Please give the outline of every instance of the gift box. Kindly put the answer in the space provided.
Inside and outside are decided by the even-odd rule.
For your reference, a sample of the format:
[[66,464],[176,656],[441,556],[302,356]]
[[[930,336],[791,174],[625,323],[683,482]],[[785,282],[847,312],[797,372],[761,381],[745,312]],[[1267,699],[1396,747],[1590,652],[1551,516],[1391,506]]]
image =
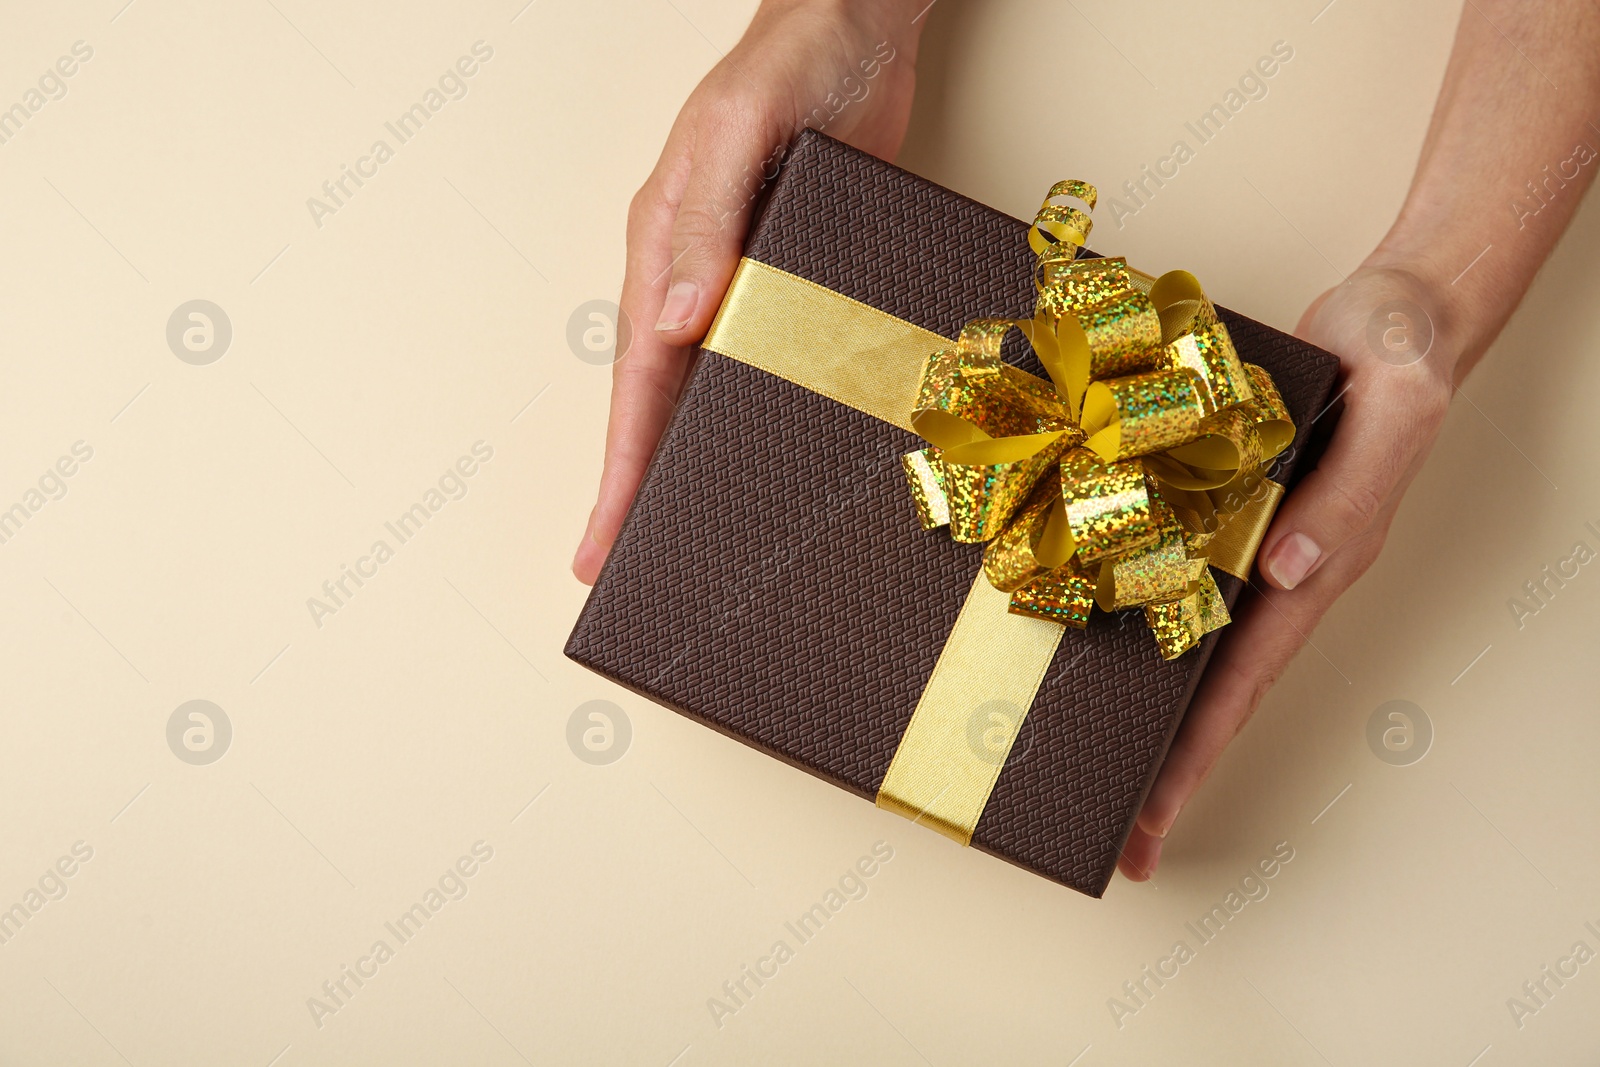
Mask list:
[[[957,840],[1095,897],[1103,894],[1130,830],[1233,606],[1278,497],[1309,464],[1335,418],[1336,357],[1223,307],[1195,320],[1184,358],[1215,363],[1221,377],[1166,370],[1145,377],[1199,391],[1196,417],[1250,424],[1248,450],[1270,442],[1248,494],[1197,519],[1219,492],[1183,476],[1078,493],[1102,511],[1071,510],[1078,555],[1042,580],[1053,533],[1014,533],[979,540],[946,513],[971,502],[952,477],[976,470],[940,463],[961,450],[928,448],[929,409],[971,417],[970,389],[1011,381],[1027,403],[1056,404],[1041,353],[1072,362],[1027,331],[963,329],[978,319],[1042,322],[1044,276],[1071,270],[1062,292],[1100,279],[1081,244],[1088,223],[1076,207],[1046,205],[1033,227],[809,130],[796,139],[754,220],[741,266],[623,527],[565,649],[573,660],[658,703]],[[1034,459],[1049,484],[1005,511],[1045,513],[1063,489],[1053,480],[1075,462],[1105,475],[1158,468],[1151,455],[1100,466],[1081,433],[1047,412],[1036,425],[1057,434]],[[1189,585],[1144,608],[1090,612],[1065,593],[1099,596],[1166,550]],[[1093,535],[1124,521],[1132,497],[1144,500],[1137,551],[1084,566]],[[1107,367],[1098,330],[1119,344],[1127,322],[1100,312],[1060,316]],[[1190,315],[1212,308],[1196,287],[1140,276],[1136,287]],[[1168,425],[1124,411],[1121,448]],[[1086,420],[1097,401],[1080,386],[1070,416]],[[1122,377],[1099,390],[1123,406]],[[1030,570],[999,550],[1008,536]],[[944,349],[949,380],[939,379],[934,350]],[[994,572],[1026,584],[999,591]],[[1077,182],[1051,190],[1092,198]],[[1122,603],[1122,584],[1102,604]]]

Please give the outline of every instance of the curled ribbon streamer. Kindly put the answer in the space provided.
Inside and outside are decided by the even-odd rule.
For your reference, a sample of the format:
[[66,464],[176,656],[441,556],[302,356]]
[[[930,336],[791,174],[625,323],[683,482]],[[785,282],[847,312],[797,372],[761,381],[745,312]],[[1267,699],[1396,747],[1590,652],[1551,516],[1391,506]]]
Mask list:
[[[1295,429],[1268,372],[1241,362],[1226,328],[1194,275],[1176,270],[1154,280],[1130,269],[1122,258],[1077,258],[1091,230],[1096,189],[1070,179],[1053,185],[1030,230],[1038,298],[1032,319],[981,318],[965,325],[955,346],[929,355],[911,418],[912,428],[931,445],[902,458],[919,520],[926,530],[947,526],[955,541],[988,543],[983,567],[990,585],[1010,595],[1009,612],[1084,628],[1095,604],[1108,611],[1141,606],[1164,659],[1173,659],[1231,620],[1207,564],[1217,536],[1250,499],[1266,465],[1291,442]],[[1001,345],[1012,328],[1023,333],[1049,376],[1048,382],[1002,361]]]

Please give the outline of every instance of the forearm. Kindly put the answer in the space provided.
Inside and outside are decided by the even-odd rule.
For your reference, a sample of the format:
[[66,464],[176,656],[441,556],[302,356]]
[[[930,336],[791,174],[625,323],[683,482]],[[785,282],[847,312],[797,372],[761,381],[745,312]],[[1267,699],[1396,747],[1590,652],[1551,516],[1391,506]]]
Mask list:
[[1592,0],[1547,0],[1534,6],[1507,0],[1466,0],[1441,91],[1408,196],[1396,222],[1365,265],[1411,272],[1420,281],[1439,345],[1459,382],[1498,335],[1567,225],[1600,165],[1600,12]]
[[803,14],[814,20],[813,26],[822,33],[840,33],[843,27],[852,25],[893,46],[897,61],[904,59],[908,65],[914,65],[922,32],[934,5],[927,0],[762,0],[751,22],[751,30],[759,31],[767,23]]

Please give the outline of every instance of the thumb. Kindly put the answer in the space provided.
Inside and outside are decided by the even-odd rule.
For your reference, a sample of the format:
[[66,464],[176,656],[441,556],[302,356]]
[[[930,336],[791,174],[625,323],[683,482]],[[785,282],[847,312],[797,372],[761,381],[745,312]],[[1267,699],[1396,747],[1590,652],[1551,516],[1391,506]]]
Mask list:
[[[1269,583],[1282,590],[1295,589],[1345,544],[1369,528],[1385,505],[1415,472],[1442,424],[1452,393],[1443,345],[1436,345],[1434,299],[1422,281],[1404,270],[1362,267],[1341,285],[1322,294],[1307,310],[1295,333],[1338,355],[1346,370],[1346,384],[1334,400],[1344,398],[1345,408],[1325,456],[1286,499],[1260,549],[1261,570]],[[1407,347],[1392,347],[1387,330],[1375,339],[1373,326],[1398,307],[1425,327],[1414,341],[1407,332]],[[1419,354],[1414,347],[1425,337]]]
[[775,176],[787,143],[773,140],[750,114],[718,114],[719,108],[700,122],[688,181],[674,221],[671,238],[672,264],[663,305],[655,330],[670,345],[691,345],[703,338],[722,299],[739,260],[754,202],[767,181]]
[[1418,367],[1357,369],[1347,393],[1347,406],[1326,455],[1287,498],[1261,548],[1262,571],[1273,586],[1286,590],[1295,588],[1321,566],[1334,552],[1370,527],[1394,492],[1411,477],[1441,424],[1449,403],[1449,389]]

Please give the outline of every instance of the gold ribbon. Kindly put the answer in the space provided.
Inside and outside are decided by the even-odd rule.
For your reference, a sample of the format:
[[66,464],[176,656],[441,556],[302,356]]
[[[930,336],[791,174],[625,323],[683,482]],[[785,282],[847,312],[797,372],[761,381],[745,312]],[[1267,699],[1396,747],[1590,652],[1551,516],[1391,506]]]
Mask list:
[[969,840],[1065,630],[1058,624],[1008,613],[1008,597],[977,575],[899,745],[877,795],[877,804],[929,827],[965,845]]
[[929,351],[950,345],[943,337],[809,281],[746,257],[740,261],[720,309],[701,345],[704,350],[726,355],[908,431],[912,430],[911,414]]
[[[1108,610],[1141,604],[1161,650],[1188,648],[1228,619],[1208,566],[1245,578],[1283,490],[1260,471],[1293,437],[1293,427],[1266,371],[1239,362],[1225,329],[1193,277],[1178,271],[1154,280],[1118,260],[1075,258],[1091,227],[1087,213],[1061,199],[1074,196],[1092,208],[1095,190],[1081,181],[1054,186],[1029,233],[1038,260],[1038,303],[1031,321],[977,320],[953,341],[759,261],[743,258],[702,347],[775,375],[885,422],[922,434],[931,444],[902,460],[920,522],[929,529],[948,525],[958,540],[989,540],[990,548],[878,790],[877,803],[967,845],[1067,626],[1085,626],[1093,602]],[[999,360],[1000,342],[1013,326],[1027,336],[1052,380],[1039,379]]]

